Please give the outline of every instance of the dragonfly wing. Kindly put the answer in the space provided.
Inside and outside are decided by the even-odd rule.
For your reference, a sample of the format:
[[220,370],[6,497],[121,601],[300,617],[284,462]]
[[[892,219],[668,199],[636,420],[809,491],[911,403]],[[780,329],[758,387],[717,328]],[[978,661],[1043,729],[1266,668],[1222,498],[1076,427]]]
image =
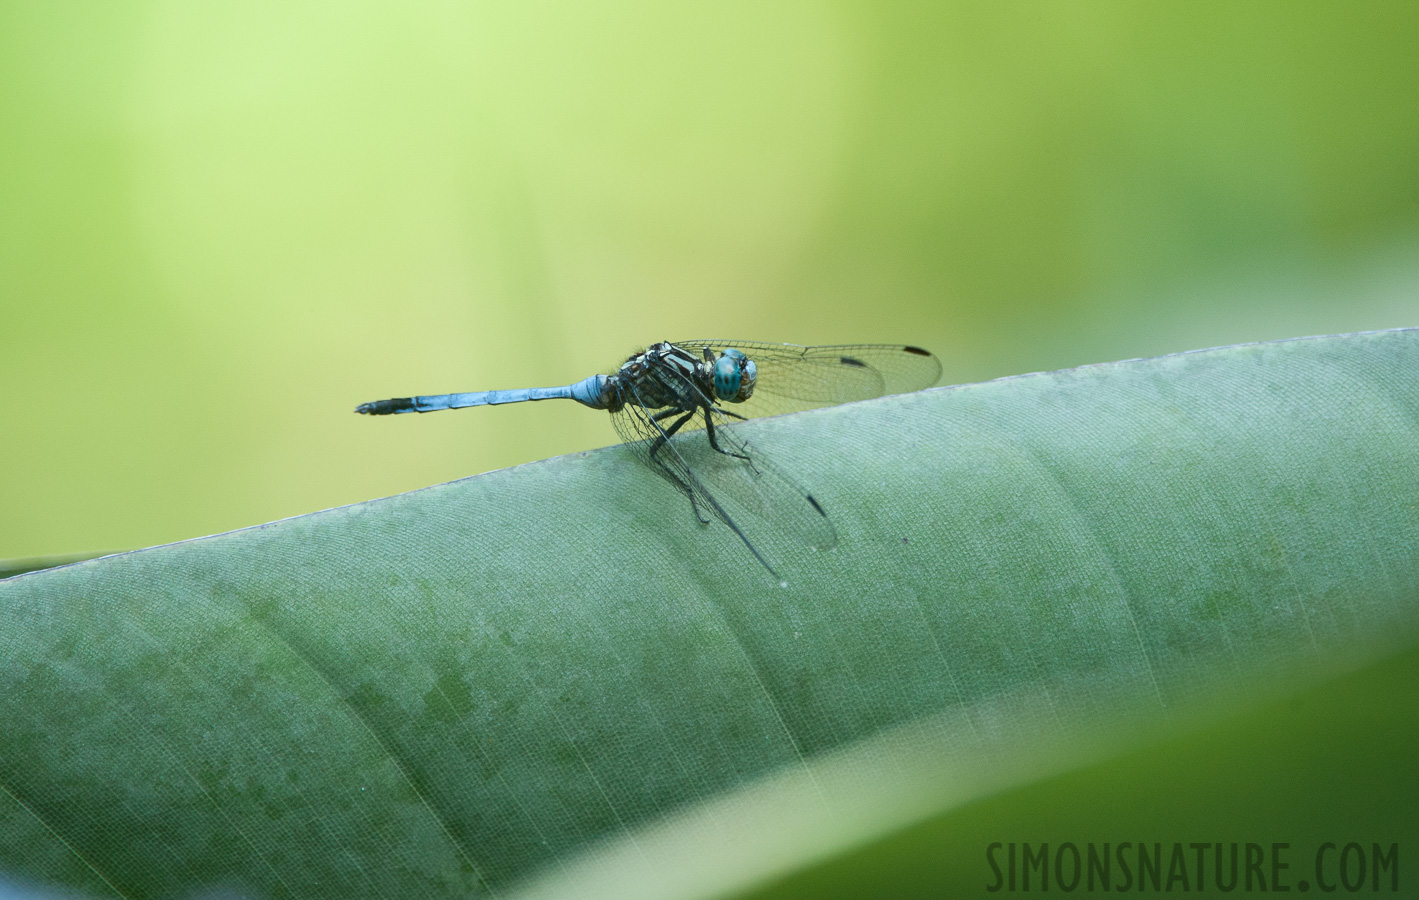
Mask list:
[[766,454],[743,438],[743,425],[729,420],[717,406],[710,405],[706,414],[709,424],[704,433],[696,432],[685,437],[686,446],[682,451],[689,464],[700,472],[702,480],[732,505],[794,537],[804,544],[824,550],[836,547],[836,532],[819,501],[772,461]]
[[713,515],[725,524],[745,545],[774,578],[780,578],[774,567],[703,483],[680,452],[688,446],[684,440],[670,433],[674,423],[694,412],[678,411],[660,419],[642,404],[632,401],[624,404],[612,417],[619,434],[641,459],[673,484],[690,499],[697,516],[708,523],[707,515]]
[[700,401],[699,408],[666,440],[665,435],[687,412],[677,411],[656,419],[667,410],[648,410],[632,387],[624,405],[612,418],[619,434],[638,456],[688,496],[702,517],[712,513],[731,528],[763,560],[762,556],[734,516],[742,511],[813,547],[828,549],[836,545],[836,532],[816,499],[744,439],[739,429],[691,383],[684,384],[688,396]]
[[806,346],[717,339],[675,342],[699,358],[707,348],[715,355],[730,347],[742,351],[756,363],[758,378],[753,397],[733,409],[737,414],[752,417],[837,404],[918,390],[934,385],[941,376],[941,362],[927,351],[911,346],[870,344]]
[[688,414],[682,412],[657,420],[655,411],[648,410],[637,398],[632,387],[621,408],[612,415],[613,424],[626,446],[633,450],[639,458],[669,480],[697,504],[702,500],[703,488],[696,480],[667,433],[681,417]]

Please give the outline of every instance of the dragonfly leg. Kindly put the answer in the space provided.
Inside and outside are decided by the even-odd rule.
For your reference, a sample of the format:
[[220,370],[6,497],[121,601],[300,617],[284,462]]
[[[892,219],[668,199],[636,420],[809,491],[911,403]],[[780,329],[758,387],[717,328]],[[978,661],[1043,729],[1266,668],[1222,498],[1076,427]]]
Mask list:
[[716,451],[722,454],[747,461],[753,467],[752,459],[746,455],[726,450],[719,446],[716,435],[712,418],[709,413],[709,407],[705,406],[703,409],[707,435],[711,447]]
[[660,413],[653,417],[653,421],[657,422],[676,412],[684,412],[683,416],[667,428],[661,428],[657,425],[660,434],[654,441],[650,450],[650,456],[654,459],[659,449],[666,445],[670,439],[697,411],[693,410],[686,412],[682,410],[672,410],[665,413]]
[[[705,499],[721,519],[745,545],[755,557],[782,586],[788,586],[768,560],[749,539],[738,525],[711,495],[706,495]],[[684,417],[678,420],[664,434],[666,439],[688,421],[699,410],[693,410]],[[702,523],[707,525],[711,522],[701,514],[692,492],[688,492],[696,514]],[[680,480],[670,473],[673,479]],[[816,508],[816,501],[811,501]]]
[[[689,498],[696,517],[703,524],[709,524],[710,520],[701,512],[691,487],[657,456],[658,451],[668,443],[669,438],[673,435],[694,416],[697,410],[692,410],[685,413],[667,428],[660,429],[660,434],[653,442],[648,455],[651,460],[662,469],[667,476],[684,491]],[[651,420],[657,423],[668,416],[681,411],[676,408],[654,415]]]

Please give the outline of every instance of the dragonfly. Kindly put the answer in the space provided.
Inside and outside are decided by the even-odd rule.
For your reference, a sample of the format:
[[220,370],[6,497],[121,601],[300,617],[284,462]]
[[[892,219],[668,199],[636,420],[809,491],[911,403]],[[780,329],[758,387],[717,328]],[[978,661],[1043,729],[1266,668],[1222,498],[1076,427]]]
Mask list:
[[[749,442],[739,424],[748,419],[910,392],[935,385],[942,372],[939,359],[917,346],[872,344],[808,346],[729,340],[662,341],[632,355],[615,370],[558,387],[500,390],[395,398],[359,404],[355,412],[367,415],[414,413],[564,398],[609,413],[618,434],[640,459],[687,496],[697,520],[706,525],[717,519],[731,530],[773,578],[785,583],[769,560],[727,508],[726,499],[810,546],[827,551],[836,545],[836,532],[820,501]],[[704,442],[691,437],[702,430]]]

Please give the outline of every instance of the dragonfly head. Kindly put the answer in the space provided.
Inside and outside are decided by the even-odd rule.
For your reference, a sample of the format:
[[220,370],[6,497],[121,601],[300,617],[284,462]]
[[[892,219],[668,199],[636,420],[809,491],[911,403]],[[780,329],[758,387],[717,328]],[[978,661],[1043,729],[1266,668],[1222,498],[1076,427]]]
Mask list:
[[722,351],[713,364],[713,379],[716,398],[728,402],[743,402],[752,395],[757,377],[757,368],[754,362],[739,350],[730,348]]

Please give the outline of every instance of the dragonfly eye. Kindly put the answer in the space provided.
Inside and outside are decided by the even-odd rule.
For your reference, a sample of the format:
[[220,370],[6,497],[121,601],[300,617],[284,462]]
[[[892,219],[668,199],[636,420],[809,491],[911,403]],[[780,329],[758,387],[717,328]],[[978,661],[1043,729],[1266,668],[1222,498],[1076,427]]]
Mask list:
[[713,369],[715,395],[718,400],[729,402],[743,402],[753,394],[757,373],[756,365],[739,350],[730,348],[723,351],[715,362]]
[[741,372],[740,359],[730,355],[732,351],[726,351],[715,361],[713,372],[714,389],[717,399],[724,401],[733,401],[739,392],[741,385]]

